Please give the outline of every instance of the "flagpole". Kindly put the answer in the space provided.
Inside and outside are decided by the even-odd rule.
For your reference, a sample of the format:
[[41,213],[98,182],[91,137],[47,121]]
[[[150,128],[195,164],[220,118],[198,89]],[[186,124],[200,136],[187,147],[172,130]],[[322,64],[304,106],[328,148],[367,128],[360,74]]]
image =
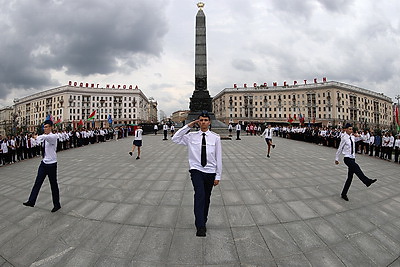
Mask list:
[[[400,95],[398,95],[394,98],[397,100],[397,111],[400,112]],[[395,119],[397,126],[397,131],[399,134],[400,130],[400,126],[398,122],[400,120],[399,115],[400,114],[394,114],[397,115],[396,120]]]

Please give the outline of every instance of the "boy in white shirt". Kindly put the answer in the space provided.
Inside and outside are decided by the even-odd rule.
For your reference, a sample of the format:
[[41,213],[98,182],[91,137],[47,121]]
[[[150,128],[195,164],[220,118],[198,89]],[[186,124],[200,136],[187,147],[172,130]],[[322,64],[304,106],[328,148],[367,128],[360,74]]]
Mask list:
[[356,174],[361,181],[368,187],[372,184],[378,180],[376,179],[371,179],[364,175],[364,174],[359,166],[355,161],[355,155],[356,149],[355,145],[356,141],[362,139],[357,135],[356,139],[354,135],[352,135],[353,131],[351,124],[347,123],[344,128],[345,132],[342,136],[340,144],[336,154],[335,160],[335,164],[339,164],[339,158],[340,154],[344,154],[344,162],[348,168],[348,176],[342,191],[341,196],[344,200],[349,201],[348,196],[347,198],[347,193],[350,187],[354,174]]

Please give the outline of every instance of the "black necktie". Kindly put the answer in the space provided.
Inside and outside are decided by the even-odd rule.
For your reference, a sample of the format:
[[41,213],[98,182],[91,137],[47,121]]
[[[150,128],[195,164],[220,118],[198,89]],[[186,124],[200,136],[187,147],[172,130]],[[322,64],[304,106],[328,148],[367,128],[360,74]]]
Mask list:
[[139,137],[139,133],[140,132],[136,131],[136,137]]
[[353,146],[353,142],[351,137],[350,135],[351,148],[351,152],[352,156],[354,152]]
[[203,167],[206,166],[207,162],[206,147],[206,142],[205,135],[207,134],[203,133],[202,141],[201,158],[201,164]]
[[45,141],[44,139],[42,146],[42,158],[46,157],[45,156]]

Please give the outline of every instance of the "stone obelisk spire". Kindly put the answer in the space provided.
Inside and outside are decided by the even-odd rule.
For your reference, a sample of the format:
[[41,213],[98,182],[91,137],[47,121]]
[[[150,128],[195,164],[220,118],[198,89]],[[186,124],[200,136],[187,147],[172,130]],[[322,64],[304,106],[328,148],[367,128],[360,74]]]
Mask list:
[[195,50],[195,90],[190,100],[190,112],[189,117],[199,113],[199,111],[206,110],[212,113],[212,99],[207,88],[207,64],[206,41],[206,20],[205,15],[203,11],[204,3],[200,2],[197,5],[199,9],[196,16],[196,27]]

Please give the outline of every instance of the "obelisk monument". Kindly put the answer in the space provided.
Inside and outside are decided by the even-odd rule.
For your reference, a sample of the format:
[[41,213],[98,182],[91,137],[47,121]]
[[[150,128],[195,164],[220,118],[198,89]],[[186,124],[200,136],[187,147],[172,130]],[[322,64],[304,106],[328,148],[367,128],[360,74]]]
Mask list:
[[200,2],[197,5],[199,9],[196,16],[196,20],[195,53],[195,89],[191,98],[190,99],[190,112],[187,120],[190,121],[197,118],[199,112],[205,110],[209,112],[213,120],[216,117],[212,113],[212,99],[207,88],[207,60],[206,37],[206,20],[205,15],[203,11],[204,3]]

